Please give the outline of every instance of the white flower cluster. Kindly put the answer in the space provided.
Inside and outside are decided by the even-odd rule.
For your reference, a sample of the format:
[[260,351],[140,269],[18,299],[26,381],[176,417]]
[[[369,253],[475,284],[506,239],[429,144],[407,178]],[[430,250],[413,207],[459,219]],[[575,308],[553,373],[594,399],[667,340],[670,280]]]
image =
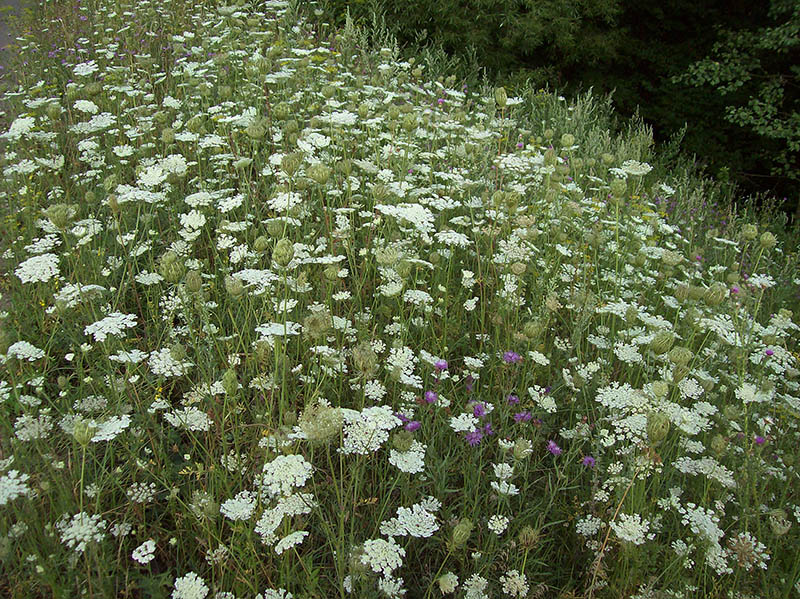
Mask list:
[[131,558],[144,566],[154,559],[156,545],[154,540],[149,539],[135,548],[132,553]]
[[129,415],[126,414],[121,416],[113,416],[101,422],[92,424],[96,427],[96,431],[91,440],[91,442],[111,441],[124,431],[130,425],[131,419]]
[[164,418],[168,423],[177,428],[184,428],[190,431],[202,431],[206,432],[210,430],[212,421],[206,413],[193,406],[183,408],[171,411],[164,414]]
[[400,546],[391,537],[387,540],[381,539],[374,539],[365,541],[363,545],[363,552],[360,558],[362,564],[368,567],[374,572],[381,573],[385,576],[390,576],[394,570],[401,566],[404,558],[406,554],[405,549]]
[[101,541],[105,536],[104,531],[108,524],[97,514],[90,516],[86,512],[81,512],[71,517],[66,515],[55,525],[61,534],[61,541],[70,548],[80,553],[85,551],[87,544]]
[[15,272],[16,276],[20,279],[23,284],[34,282],[46,282],[55,277],[59,276],[59,257],[51,253],[47,253],[31,257],[19,264]]
[[175,580],[173,591],[171,595],[172,599],[203,599],[208,595],[209,588],[201,577],[192,571],[183,576]]
[[501,576],[500,580],[503,592],[507,595],[521,599],[526,596],[529,590],[529,586],[525,575],[516,570],[510,570],[505,575]]
[[234,498],[226,500],[220,507],[220,511],[224,516],[233,521],[245,521],[251,518],[256,508],[257,498],[254,493],[246,490],[237,494]]
[[422,380],[420,376],[414,374],[414,370],[418,360],[413,351],[409,347],[391,348],[387,359],[386,366],[387,371],[393,376],[397,377],[399,381],[414,388],[422,388]]
[[500,463],[498,464],[493,464],[494,475],[499,479],[490,483],[491,487],[500,494],[510,496],[518,495],[520,491],[518,487],[509,481],[513,475],[513,467],[505,463]]
[[348,409],[342,409],[344,420],[342,445],[338,451],[344,455],[357,454],[366,455],[376,452],[389,437],[389,430],[402,425],[402,421],[394,415],[393,410],[388,406],[373,406],[360,412]]
[[163,348],[163,349],[151,352],[148,362],[150,369],[156,376],[171,377],[184,376],[193,364],[187,360],[175,360],[172,356],[169,348]]
[[273,497],[290,495],[296,488],[303,487],[311,476],[313,471],[312,465],[301,455],[280,455],[270,462],[264,465],[262,473],[257,482],[262,492],[269,497]]
[[0,506],[5,505],[18,497],[27,495],[31,490],[27,483],[30,477],[26,474],[15,470],[11,470],[0,478]]
[[431,537],[439,528],[435,515],[422,504],[414,504],[411,508],[401,507],[397,507],[397,518],[392,518],[381,523],[380,528],[381,534],[388,537],[402,536],[421,537]]
[[427,446],[414,439],[409,450],[402,452],[395,449],[390,449],[389,463],[406,473],[415,474],[423,471],[425,454]]
[[125,329],[136,327],[136,316],[132,314],[126,314],[114,312],[109,314],[101,320],[86,326],[84,330],[84,334],[89,335],[93,335],[94,340],[101,342],[105,341],[108,335],[124,337],[125,333]]
[[45,356],[45,352],[26,341],[17,341],[8,347],[6,354],[6,358],[14,358],[27,361],[32,362]]
[[610,526],[620,540],[631,543],[635,545],[640,545],[644,543],[648,540],[652,540],[656,535],[649,533],[650,524],[648,520],[644,519],[638,514],[629,514],[621,513],[615,521],[611,522]]

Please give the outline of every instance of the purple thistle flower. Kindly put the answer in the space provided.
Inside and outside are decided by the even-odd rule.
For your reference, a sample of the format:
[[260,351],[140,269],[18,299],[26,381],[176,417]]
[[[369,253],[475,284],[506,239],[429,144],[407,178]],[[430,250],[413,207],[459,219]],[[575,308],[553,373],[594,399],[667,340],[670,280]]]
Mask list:
[[435,392],[430,390],[425,392],[424,397],[425,402],[429,403],[430,404],[436,402],[438,398],[438,394]]
[[594,459],[593,457],[588,455],[583,458],[582,463],[585,466],[590,468],[594,468],[596,463],[595,457]]
[[420,421],[413,420],[404,425],[404,429],[409,432],[412,432],[419,429],[421,425]]
[[473,407],[473,415],[478,418],[484,417],[487,413],[484,405],[482,402],[477,402]]
[[487,436],[490,436],[494,434],[494,432],[489,421],[484,425],[483,429],[483,433]]
[[520,400],[518,396],[513,394],[509,394],[511,395],[508,395],[507,400],[508,405],[514,405],[518,404]]
[[483,432],[479,429],[476,429],[472,431],[465,434],[465,439],[469,445],[474,447],[479,444],[483,436]]
[[531,413],[527,410],[514,414],[513,418],[517,423],[530,421],[532,417]]
[[757,435],[755,438],[755,443],[758,445],[762,445],[764,444],[766,440],[763,436]]
[[443,371],[448,369],[448,364],[446,360],[439,360],[435,362],[434,367],[437,371]]
[[506,351],[503,355],[503,360],[507,363],[519,363],[523,360],[521,356],[515,352],[511,351]]
[[549,440],[547,446],[548,451],[555,456],[561,455],[562,451],[562,450],[553,440]]

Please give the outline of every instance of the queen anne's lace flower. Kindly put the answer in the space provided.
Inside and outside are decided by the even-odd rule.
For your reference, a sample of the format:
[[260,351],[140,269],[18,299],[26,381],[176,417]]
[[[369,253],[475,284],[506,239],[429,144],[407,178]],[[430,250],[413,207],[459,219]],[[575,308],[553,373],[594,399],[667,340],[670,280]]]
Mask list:
[[360,558],[362,564],[369,567],[373,572],[380,573],[389,576],[396,569],[402,565],[402,561],[406,554],[405,550],[394,541],[391,537],[388,541],[383,539],[375,539],[366,541],[363,547],[364,551]]
[[131,556],[134,560],[143,565],[145,565],[154,559],[155,555],[155,550],[156,544],[151,538],[134,549]]
[[289,495],[296,488],[304,486],[314,470],[312,466],[302,455],[280,455],[265,465],[259,481],[263,492],[273,497],[281,495]]
[[22,283],[41,282],[46,282],[59,275],[59,259],[57,255],[51,253],[47,253],[31,257],[19,264],[15,272],[16,276],[20,279]]
[[66,515],[56,524],[56,528],[61,532],[61,541],[70,548],[80,553],[84,552],[89,543],[101,541],[105,535],[104,531],[108,524],[97,514],[90,516],[86,512],[81,512],[71,517]]
[[185,575],[175,580],[174,587],[171,597],[174,599],[204,599],[207,595],[209,591],[209,587],[205,583],[203,579],[194,572],[190,572]]
[[5,505],[18,497],[26,495],[30,492],[30,487],[28,487],[27,482],[30,478],[28,474],[21,473],[15,469],[0,477],[0,506]]

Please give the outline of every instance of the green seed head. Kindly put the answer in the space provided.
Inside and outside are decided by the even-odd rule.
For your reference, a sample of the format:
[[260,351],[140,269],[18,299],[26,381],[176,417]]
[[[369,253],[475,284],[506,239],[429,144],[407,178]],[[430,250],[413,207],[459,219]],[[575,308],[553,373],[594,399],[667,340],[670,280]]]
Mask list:
[[291,262],[294,257],[294,244],[287,238],[281,238],[276,244],[273,250],[272,258],[280,267],[286,267]]
[[650,412],[647,417],[647,435],[651,446],[655,447],[662,443],[667,436],[670,428],[670,420],[665,414],[658,412]]
[[669,351],[673,346],[675,339],[675,335],[671,331],[663,330],[658,332],[650,343],[650,347],[656,355],[660,355]]

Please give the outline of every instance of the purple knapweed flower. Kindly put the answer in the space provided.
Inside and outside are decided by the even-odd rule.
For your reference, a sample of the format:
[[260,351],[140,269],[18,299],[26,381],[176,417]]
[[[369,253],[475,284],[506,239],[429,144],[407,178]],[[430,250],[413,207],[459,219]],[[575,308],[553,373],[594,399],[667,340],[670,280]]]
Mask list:
[[478,418],[484,417],[487,413],[484,405],[482,402],[478,402],[473,405],[473,415]]
[[547,446],[548,451],[555,456],[557,456],[561,454],[562,450],[553,440],[549,440]]
[[426,403],[431,404],[437,401],[438,397],[438,393],[428,390],[430,391],[426,391],[424,395],[424,399]]
[[448,364],[446,360],[439,360],[434,363],[434,368],[438,371],[443,371],[448,369]]
[[479,429],[476,429],[472,431],[465,434],[465,439],[469,445],[474,447],[479,444],[483,436],[483,432]]
[[404,429],[407,431],[412,432],[418,430],[421,426],[421,421],[412,420],[405,424]]
[[594,459],[593,457],[588,455],[583,458],[582,463],[585,466],[590,468],[594,468],[596,463],[595,457]]
[[515,352],[511,351],[506,351],[503,355],[503,360],[507,363],[519,363],[523,360],[521,356]]
[[508,395],[507,400],[508,405],[514,405],[518,404],[520,400],[518,396],[513,394],[509,394],[511,395]]
[[530,421],[532,417],[531,413],[527,410],[514,414],[513,418],[517,423]]

